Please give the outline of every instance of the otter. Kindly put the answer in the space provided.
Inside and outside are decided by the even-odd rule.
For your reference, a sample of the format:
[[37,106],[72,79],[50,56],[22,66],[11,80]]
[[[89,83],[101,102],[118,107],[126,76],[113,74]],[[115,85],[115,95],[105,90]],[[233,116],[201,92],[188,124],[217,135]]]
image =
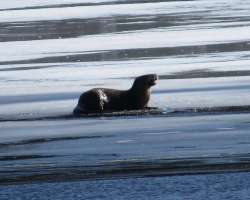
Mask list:
[[81,94],[79,98],[78,103],[73,112],[74,115],[109,112],[129,110],[153,109],[157,107],[148,107],[148,103],[150,98],[150,88],[155,85],[159,77],[155,74],[146,74],[148,75],[143,75],[136,78],[131,88],[127,90],[121,90],[105,88],[94,88]]

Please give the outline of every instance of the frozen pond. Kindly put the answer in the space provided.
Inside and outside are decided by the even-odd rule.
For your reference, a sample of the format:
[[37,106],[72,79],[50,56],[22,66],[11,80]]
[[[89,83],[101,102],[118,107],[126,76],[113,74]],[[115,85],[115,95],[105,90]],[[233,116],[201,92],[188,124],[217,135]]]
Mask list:
[[[250,167],[249,159],[250,147],[250,113],[250,1],[240,0],[226,0],[214,1],[207,0],[177,1],[159,0],[155,1],[141,0],[65,0],[59,1],[19,0],[10,0],[0,5],[0,174],[0,184],[25,182],[56,181],[134,177],[223,172],[248,171]],[[105,87],[121,89],[129,89],[135,77],[146,73],[157,73],[160,78],[157,85],[153,87],[150,105],[159,107],[164,113],[157,114],[79,118],[72,117],[72,111],[76,104],[79,96],[82,92],[94,87]]]

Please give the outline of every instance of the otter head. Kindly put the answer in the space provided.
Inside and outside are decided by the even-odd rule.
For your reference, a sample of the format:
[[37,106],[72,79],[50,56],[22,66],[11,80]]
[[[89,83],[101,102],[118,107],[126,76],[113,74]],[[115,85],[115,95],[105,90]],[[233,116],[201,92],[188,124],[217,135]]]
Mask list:
[[130,97],[131,106],[130,104],[131,109],[141,109],[146,108],[150,98],[150,88],[155,85],[157,80],[158,80],[158,76],[155,74],[150,74],[146,75],[140,76],[136,78],[131,89],[129,91]]
[[146,74],[148,75],[143,75],[136,78],[133,84],[132,88],[137,89],[148,89],[156,84],[157,79],[158,81],[158,76],[155,74]]

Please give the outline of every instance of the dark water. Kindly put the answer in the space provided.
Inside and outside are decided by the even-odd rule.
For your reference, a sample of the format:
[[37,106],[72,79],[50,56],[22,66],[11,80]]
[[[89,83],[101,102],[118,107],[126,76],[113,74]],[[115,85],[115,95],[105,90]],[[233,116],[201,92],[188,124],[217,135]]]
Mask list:
[[[76,0],[54,1],[20,1],[11,0],[0,5],[0,173],[0,184],[37,183],[52,181],[65,181],[133,178],[138,177],[217,173],[249,171],[250,140],[249,136],[250,78],[250,2],[242,0],[226,1],[208,1],[204,0],[184,1],[84,1]],[[150,113],[141,111],[74,118],[71,114],[80,93],[92,87],[107,87],[125,89],[130,87],[135,76],[149,73],[157,73],[161,79],[153,89],[150,104],[161,109]],[[5,186],[1,199],[6,199],[14,186]],[[207,177],[208,176],[190,176],[192,180]],[[163,185],[171,179],[160,178]],[[177,177],[170,185],[176,186]],[[233,193],[232,199],[236,199],[238,193]],[[154,180],[148,177],[144,182]],[[230,188],[238,188],[236,183]],[[40,184],[34,186],[39,190]],[[199,188],[195,183],[193,188]],[[248,194],[243,192],[241,197]],[[226,182],[231,180],[226,177]]]

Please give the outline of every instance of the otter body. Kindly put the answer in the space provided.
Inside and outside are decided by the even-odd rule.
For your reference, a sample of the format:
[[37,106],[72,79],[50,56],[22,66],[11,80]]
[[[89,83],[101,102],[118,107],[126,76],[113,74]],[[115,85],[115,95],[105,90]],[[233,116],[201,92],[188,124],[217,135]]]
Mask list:
[[132,110],[143,109],[148,108],[148,104],[150,97],[150,88],[155,85],[158,78],[157,74],[150,74],[148,75],[144,75],[136,78],[132,86],[129,90],[120,90],[105,88],[95,88],[83,93],[79,98],[78,103],[73,112],[75,115],[93,113],[109,112],[127,110]]

